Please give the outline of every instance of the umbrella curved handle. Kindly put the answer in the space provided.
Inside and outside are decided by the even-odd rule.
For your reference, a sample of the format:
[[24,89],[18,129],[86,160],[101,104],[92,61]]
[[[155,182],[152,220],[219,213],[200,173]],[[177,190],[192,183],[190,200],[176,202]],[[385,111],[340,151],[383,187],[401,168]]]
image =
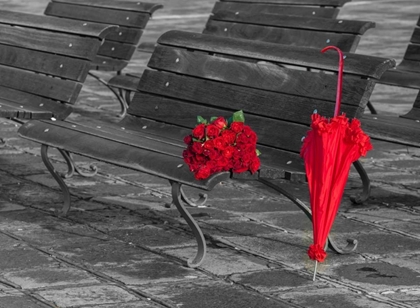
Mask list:
[[335,46],[328,46],[324,48],[320,51],[323,53],[328,50],[333,49],[337,51],[339,55],[339,62],[338,79],[337,92],[336,99],[336,103],[335,107],[334,116],[338,116],[340,112],[341,99],[342,95],[342,82],[343,76],[344,60],[342,51],[337,47]]

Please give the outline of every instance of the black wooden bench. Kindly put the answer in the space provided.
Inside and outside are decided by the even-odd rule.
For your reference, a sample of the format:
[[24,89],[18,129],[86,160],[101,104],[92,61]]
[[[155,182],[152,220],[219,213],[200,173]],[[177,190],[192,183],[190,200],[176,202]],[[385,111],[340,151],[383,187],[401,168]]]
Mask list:
[[[63,214],[68,213],[70,206],[70,193],[65,183],[55,170],[48,158],[47,147],[53,147],[98,160],[157,176],[168,180],[172,186],[173,201],[194,232],[199,247],[197,255],[187,264],[197,267],[204,258],[206,246],[204,238],[198,226],[181,202],[184,196],[181,186],[186,185],[204,190],[211,190],[221,181],[227,180],[230,176],[229,172],[218,173],[205,180],[197,181],[183,160],[182,153],[184,148],[183,139],[196,124],[197,114],[207,118],[214,116],[230,116],[233,111],[241,110],[245,111],[246,121],[258,134],[262,165],[255,175],[242,174],[242,178],[257,180],[286,195],[310,216],[308,209],[290,193],[272,184],[271,179],[287,178],[291,180],[306,181],[303,162],[299,155],[301,140],[309,128],[310,116],[315,109],[324,116],[333,116],[337,81],[335,73],[338,65],[337,53],[322,54],[316,49],[234,39],[177,31],[170,31],[161,37],[142,78],[126,117],[119,124],[95,123],[84,125],[67,121],[30,121],[21,127],[18,132],[22,137],[42,144],[41,153],[43,161],[62,189],[64,196]],[[349,54],[346,59],[342,110],[351,118],[360,116],[365,108],[375,82],[384,72],[396,63],[392,60],[353,54]],[[352,241],[344,251],[333,245],[337,251],[346,252],[354,248],[356,244]],[[326,71],[322,74],[306,70],[308,68]],[[302,70],[283,67],[281,65],[299,66]]]
[[[143,2],[104,0],[51,0],[44,13],[45,15],[74,20],[99,23],[119,26],[119,31],[108,35],[99,50],[97,56],[91,64],[91,70],[89,74],[108,87],[108,82],[96,74],[92,73],[92,70],[112,72],[119,74],[127,66],[135,51],[145,28],[154,11],[164,7],[159,4]],[[124,116],[126,111],[125,101],[121,96],[119,92],[109,87],[119,100],[122,110],[120,116]]]
[[18,121],[37,118],[49,119],[53,117],[57,119],[64,119],[72,112],[70,105],[75,103],[87,75],[91,62],[95,57],[105,36],[117,30],[115,26],[104,25],[67,20],[51,17],[6,11],[0,11],[0,116]]

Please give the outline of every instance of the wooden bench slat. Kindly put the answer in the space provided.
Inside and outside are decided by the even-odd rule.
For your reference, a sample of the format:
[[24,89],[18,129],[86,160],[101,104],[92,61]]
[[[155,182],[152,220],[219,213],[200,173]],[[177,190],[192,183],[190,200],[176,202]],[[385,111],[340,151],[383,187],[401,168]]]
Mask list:
[[56,2],[72,4],[83,5],[97,7],[111,8],[115,9],[142,12],[146,12],[152,14],[157,10],[163,8],[163,5],[156,3],[142,2],[134,1],[136,2],[131,1],[127,1],[121,0],[117,1],[113,0],[52,0],[52,2]]
[[91,64],[91,69],[103,71],[119,71],[126,67],[128,65],[128,61],[119,59],[115,59],[98,55],[96,57]]
[[[330,71],[337,71],[338,61],[336,53],[332,52],[321,54],[319,50],[297,46],[289,46],[270,43],[261,44],[261,42],[239,39],[235,40],[236,48],[231,48],[227,43],[232,39],[196,33],[191,35],[186,32],[173,30],[165,33],[159,38],[158,43],[163,45],[176,46],[184,48],[192,48],[205,51],[247,58],[306,67]],[[384,71],[395,66],[395,60],[386,59],[355,54],[346,54],[344,69],[345,73],[362,75],[378,79]]]
[[121,42],[122,43],[138,45],[139,42],[143,34],[144,30],[136,28],[120,27],[122,26],[120,26],[117,31],[113,32],[106,36],[106,40],[109,41]]
[[420,147],[420,140],[418,134],[413,132],[418,132],[420,128],[420,122],[414,121],[410,119],[398,118],[394,116],[385,116],[383,115],[379,116],[366,114],[361,120],[362,122],[362,126],[372,139],[384,140],[385,141],[412,146]]
[[53,117],[53,113],[50,111],[42,109],[35,106],[21,105],[20,103],[9,101],[0,98],[0,116],[9,118],[30,119],[50,119]]
[[72,111],[72,108],[68,104],[60,103],[54,100],[53,100],[33,94],[1,86],[0,87],[0,100],[15,102],[20,106],[28,107],[31,110],[39,110],[45,113],[49,112],[49,113],[53,114],[48,118],[54,117],[58,120],[62,120],[68,117]]
[[84,81],[86,77],[90,61],[62,56],[23,48],[0,44],[1,51],[0,54],[0,64],[33,71],[36,72],[77,81]]
[[409,44],[404,55],[404,59],[407,60],[416,61],[420,61],[420,45]]
[[332,7],[325,7],[321,8],[315,7],[308,7],[302,6],[266,4],[251,3],[233,2],[223,2],[217,1],[214,6],[212,11],[213,15],[220,11],[247,12],[247,13],[257,15],[263,13],[267,13],[287,15],[312,16],[323,18],[336,18],[340,10]]
[[77,99],[77,97],[82,87],[80,83],[69,80],[54,78],[22,70],[4,66],[0,66],[0,84],[7,87],[51,98],[64,102],[73,104]]
[[221,0],[219,1],[226,2],[245,2],[266,3],[282,4],[297,5],[304,5],[325,6],[332,6],[337,7],[337,6],[341,7],[342,6],[348,2],[352,1],[350,0]]
[[0,24],[0,43],[8,45],[20,46],[26,48],[64,55],[68,55],[80,58],[92,60],[98,52],[100,41],[97,39],[86,37],[76,36],[67,34],[57,33],[35,29],[15,27]]
[[136,49],[134,45],[115,42],[110,41],[106,40],[101,46],[99,49],[98,54],[99,56],[103,56],[112,58],[125,60],[129,61],[132,57]]
[[[182,158],[164,154],[151,150],[145,150],[141,148],[141,145],[135,146],[108,139],[104,139],[98,136],[93,136],[89,134],[80,134],[71,127],[67,128],[54,125],[56,122],[49,122],[31,121],[20,127],[19,134],[25,135],[25,138],[36,141],[43,140],[43,143],[55,147],[62,148],[61,144],[65,144],[65,149],[73,153],[78,154],[120,166],[159,176],[168,179],[172,179],[202,189],[210,189],[217,183],[212,183],[212,178],[200,181],[195,180],[187,165],[184,162]],[[225,173],[223,178],[227,179],[229,174]]]
[[[321,74],[317,72],[308,72],[294,69],[290,69],[271,64],[245,62],[237,59],[229,59],[208,55],[201,53],[197,53],[175,48],[165,48],[158,45],[148,64],[149,67],[164,71],[169,71],[186,75],[210,79],[230,84],[240,85],[260,90],[261,89],[311,98],[329,100],[335,103],[336,93],[337,77],[332,74]],[[354,100],[362,97],[367,84],[367,80],[351,78],[345,78],[343,82],[343,92],[342,96],[343,102]],[[237,77],[244,71],[248,72],[241,78]],[[139,90],[143,87],[142,82],[139,83]],[[324,56],[319,52],[318,57]],[[213,75],[218,77],[213,79]]]
[[420,89],[420,76],[419,72],[412,72],[393,69],[390,69],[383,74],[379,83],[384,84],[398,86],[403,86],[408,88],[419,89]]
[[368,30],[375,27],[375,23],[373,22],[355,20],[351,20],[320,18],[304,16],[296,16],[267,13],[254,14],[247,12],[219,11],[210,17],[210,20],[224,21],[260,25],[275,27],[301,29],[323,31],[338,33],[350,33],[362,35]]
[[140,28],[144,29],[150,18],[150,14],[148,13],[137,12],[111,9],[98,7],[98,6],[90,7],[92,6],[70,4],[55,2],[50,2],[47,7],[44,13],[48,15],[72,19],[103,23],[128,27]]
[[314,48],[319,48],[321,49],[329,45],[333,45],[338,47],[344,52],[353,52],[359,43],[360,37],[356,35],[330,32],[323,32],[300,29],[281,28],[240,23],[225,22],[213,20],[209,20],[207,23],[203,33],[222,37],[237,38],[258,41],[262,41],[293,46],[305,46],[305,43]]
[[69,33],[87,36],[91,36],[97,38],[104,38],[109,35],[117,32],[118,28],[117,26],[97,23],[89,23],[73,20],[47,16],[16,12],[2,10],[0,16],[0,23],[8,25],[12,24],[18,26],[28,27],[50,31]]
[[420,44],[420,28],[415,28],[413,32],[412,36],[410,40],[411,43]]
[[413,61],[404,59],[397,65],[397,69],[402,71],[415,72],[420,72],[420,61]]

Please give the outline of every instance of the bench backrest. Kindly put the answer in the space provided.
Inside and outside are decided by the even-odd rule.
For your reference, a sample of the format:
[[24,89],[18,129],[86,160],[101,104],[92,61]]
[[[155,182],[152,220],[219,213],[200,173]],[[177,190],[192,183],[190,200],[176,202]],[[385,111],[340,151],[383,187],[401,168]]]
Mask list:
[[[38,112],[51,111],[51,116],[58,118],[65,118],[70,112],[69,108],[60,103],[74,104],[77,98],[87,75],[91,62],[95,57],[104,36],[108,34],[111,30],[115,31],[117,27],[89,24],[83,25],[79,22],[63,21],[57,18],[5,11],[0,11],[0,112],[3,117],[35,118]],[[16,108],[22,108],[22,113],[16,113]],[[77,35],[70,33],[77,31]]]
[[401,69],[420,73],[420,16],[416,25],[416,26],[410,39],[410,43],[408,45],[402,61],[398,66],[399,69]]
[[153,3],[126,1],[102,0],[51,0],[44,13],[46,15],[78,20],[100,23],[119,26],[119,31],[109,35],[99,50],[98,55],[94,62],[94,68],[100,70],[107,70],[118,71],[124,68],[128,63],[134,53],[146,26],[153,13],[158,9],[162,8],[162,5]]
[[[339,64],[337,54],[333,52],[323,54],[318,50],[306,48],[232,39],[179,31],[171,31],[162,35],[148,65],[151,69],[144,70],[138,89],[128,110],[129,115],[123,121],[123,125],[135,125],[138,116],[162,123],[171,124],[179,128],[193,128],[196,124],[196,117],[200,115],[208,119],[213,116],[222,116],[229,117],[234,111],[241,110],[245,112],[246,122],[257,132],[264,165],[269,165],[279,151],[291,157],[298,157],[302,138],[307,132],[311,114],[316,109],[321,115],[332,116],[335,102],[337,78],[335,73]],[[345,67],[346,73],[343,86],[342,110],[351,118],[360,116],[363,112],[373,88],[376,79],[386,70],[396,64],[391,60],[387,60],[353,54],[347,58]],[[175,139],[182,140],[175,127],[172,131]],[[324,70],[326,73],[310,72],[307,68]],[[278,64],[298,66],[294,68],[283,67]]]
[[363,34],[369,29],[374,27],[375,23],[371,22],[354,20],[339,20],[307,16],[282,15],[267,13],[260,13],[256,14],[248,12],[222,11],[218,11],[209,18],[203,33],[234,38],[240,38],[292,45],[320,48],[330,45],[334,45],[345,51],[355,51]]
[[344,1],[338,2],[333,0],[329,1],[307,1],[303,2],[293,1],[246,1],[222,0],[215,3],[212,13],[216,13],[220,11],[247,12],[254,14],[267,13],[289,15],[309,16],[325,18],[336,18],[339,12],[339,7],[350,1]]

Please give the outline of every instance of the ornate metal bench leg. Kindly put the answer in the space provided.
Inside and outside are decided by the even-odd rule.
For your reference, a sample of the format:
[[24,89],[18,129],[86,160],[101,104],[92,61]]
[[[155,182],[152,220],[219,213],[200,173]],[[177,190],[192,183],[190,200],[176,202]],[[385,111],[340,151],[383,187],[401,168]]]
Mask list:
[[67,173],[60,173],[61,177],[64,178],[69,178],[73,176],[75,171],[76,172],[85,177],[91,177],[96,175],[98,170],[96,166],[91,164],[89,167],[92,172],[91,173],[85,172],[76,165],[72,156],[70,152],[60,149],[58,149],[58,150],[66,161],[68,168],[68,169]]
[[[311,209],[305,205],[305,204],[290,193],[284,189],[263,178],[260,178],[257,180],[266,185],[280,193],[285,196],[299,207],[312,222],[312,216]],[[337,253],[341,254],[345,254],[353,252],[356,249],[358,241],[354,239],[347,239],[348,245],[344,248],[339,248],[329,236],[327,240],[328,247]]]
[[[208,195],[204,193],[199,193],[199,198],[196,200],[191,199],[187,197],[181,186],[180,188],[181,200],[187,204],[188,206],[195,207],[205,207],[205,204],[208,198]],[[165,206],[169,208],[173,205],[168,203],[168,204]]]
[[59,185],[63,193],[63,198],[64,204],[62,208],[61,213],[58,214],[64,216],[69,212],[70,208],[70,202],[71,202],[69,189],[63,180],[60,174],[55,170],[48,157],[48,146],[43,144],[41,147],[41,156],[44,163],[48,170],[57,182]]
[[124,118],[127,113],[128,105],[129,104],[125,101],[124,96],[120,95],[120,93],[112,87],[108,86],[108,83],[104,80],[98,76],[95,75],[90,72],[89,73],[90,77],[91,76],[107,87],[110,91],[111,90],[118,100],[121,106],[121,111],[119,115],[118,116]]
[[362,193],[360,195],[352,196],[350,198],[353,203],[357,204],[361,204],[369,198],[371,191],[370,179],[369,178],[365,170],[360,162],[361,161],[355,161],[353,164],[360,176],[362,181],[363,189]]
[[182,204],[181,195],[181,188],[182,184],[175,182],[170,181],[172,188],[172,194],[173,202],[177,208],[181,215],[186,221],[192,230],[197,242],[198,246],[198,250],[196,256],[192,258],[187,261],[188,266],[194,268],[199,266],[203,261],[205,257],[206,253],[206,244],[203,233],[198,225],[194,219],[191,215]]

